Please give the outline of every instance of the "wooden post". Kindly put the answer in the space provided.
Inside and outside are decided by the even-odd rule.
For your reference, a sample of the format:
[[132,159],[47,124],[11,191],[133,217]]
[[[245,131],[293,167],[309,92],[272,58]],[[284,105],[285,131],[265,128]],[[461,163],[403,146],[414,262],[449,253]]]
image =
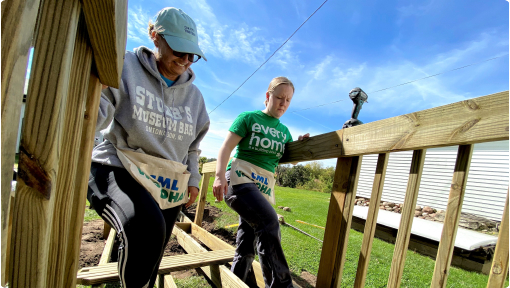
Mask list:
[[452,181],[446,212],[441,238],[438,249],[436,259],[433,277],[431,283],[431,287],[446,287],[447,279],[451,262],[453,255],[454,248],[458,225],[461,214],[462,207],[470,164],[474,145],[463,145],[459,146],[457,158]]
[[490,274],[487,286],[487,288],[503,288],[505,284],[506,276],[508,272],[509,268],[509,197],[507,191],[507,196],[502,221],[501,220],[499,235],[494,256]]
[[317,287],[340,287],[342,272],[344,264],[349,233],[350,228],[355,197],[361,164],[361,156],[338,158],[328,214],[321,256],[317,278]]
[[39,7],[39,0],[12,0],[1,2],[1,22],[2,26],[1,33],[1,118],[1,220],[1,285],[6,286],[8,271],[7,250],[10,237],[8,229],[10,200],[11,186],[15,156],[21,108],[24,91],[25,76],[27,69],[29,49],[31,45]]
[[[58,217],[52,217],[52,213],[58,210],[66,216],[71,212],[69,207],[60,207],[56,194],[58,187],[55,182],[59,176],[59,168],[60,149],[62,145],[65,114],[75,41],[79,15],[80,1],[76,0],[61,1],[45,0],[41,8],[39,33],[36,37],[35,47],[27,100],[20,156],[17,190],[15,198],[12,243],[10,266],[10,287],[62,287],[64,282],[56,283],[52,281],[54,274],[64,275],[75,278],[75,271],[64,266],[66,262],[52,249],[59,245],[66,247],[67,243],[56,243],[49,233],[60,229]],[[60,167],[64,170],[71,167]],[[67,227],[62,226],[64,232]],[[59,262],[55,266],[50,264]]]
[[208,190],[209,180],[213,173],[203,173],[202,180],[200,188],[199,197],[198,195],[197,205],[194,222],[197,225],[201,227],[202,226],[203,214]]
[[410,172],[402,214],[395,245],[393,257],[387,287],[394,288],[400,287],[401,280],[404,268],[405,260],[410,237],[412,224],[422,175],[426,150],[414,150],[413,155]]
[[380,153],[378,159],[375,175],[373,183],[372,194],[370,200],[369,210],[366,219],[363,240],[359,258],[354,287],[364,287],[370,258],[371,251],[377,223],[377,218],[379,210],[379,204],[381,200],[387,166],[388,164],[389,154],[385,153]]

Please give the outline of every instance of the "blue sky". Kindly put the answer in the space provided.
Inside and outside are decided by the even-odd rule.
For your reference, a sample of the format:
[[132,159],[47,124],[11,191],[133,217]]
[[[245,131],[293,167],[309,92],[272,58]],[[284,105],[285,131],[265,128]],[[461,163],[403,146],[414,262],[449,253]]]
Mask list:
[[[509,89],[509,2],[500,0],[404,1],[395,0],[379,1],[349,1],[329,0],[276,54],[229,99],[210,114],[211,122],[209,133],[201,144],[202,156],[215,158],[231,123],[239,113],[264,108],[263,101],[270,80],[277,76],[287,76],[293,81],[296,89],[291,105],[281,121],[288,126],[294,138],[308,132],[313,136],[341,129],[344,122],[350,118],[352,104],[347,94],[353,87],[361,87],[370,97],[357,118],[367,123]],[[126,50],[131,51],[141,45],[154,48],[146,32],[149,20],[154,20],[158,11],[165,7],[179,7],[196,21],[200,45],[209,61],[201,60],[191,66],[197,76],[195,83],[203,94],[209,112],[237,89],[325,0],[288,0],[283,1],[251,0],[196,0],[178,1],[128,0],[128,34]],[[479,64],[408,84],[380,91],[407,82],[474,63]],[[335,166],[335,160],[324,161],[327,166]],[[495,56],[501,58],[480,63]]]
[[[370,97],[357,118],[367,123],[509,89],[509,14],[507,1],[441,1],[437,0],[417,1],[349,1],[329,0],[275,55],[230,98],[210,114],[211,128],[201,145],[202,156],[215,157],[232,121],[242,111],[262,109],[264,97],[269,81],[275,76],[287,76],[294,82],[296,90],[291,105],[281,121],[288,126],[294,138],[308,132],[313,136],[340,129],[343,123],[350,118],[352,104],[347,94],[353,87],[361,87]],[[199,0],[177,1],[158,1],[130,0],[128,8],[128,37],[126,51],[139,46],[155,47],[146,34],[147,23],[165,6],[182,8],[197,24],[200,45],[209,61],[202,60],[191,66],[197,75],[195,82],[203,94],[208,111],[214,109],[242,83],[322,4],[323,0],[268,1],[264,0],[242,1],[235,0],[215,1]],[[430,78],[378,92],[372,92],[488,59],[499,56],[503,57]],[[310,109],[304,109],[338,100],[342,101]],[[330,160],[326,165],[335,165]]]

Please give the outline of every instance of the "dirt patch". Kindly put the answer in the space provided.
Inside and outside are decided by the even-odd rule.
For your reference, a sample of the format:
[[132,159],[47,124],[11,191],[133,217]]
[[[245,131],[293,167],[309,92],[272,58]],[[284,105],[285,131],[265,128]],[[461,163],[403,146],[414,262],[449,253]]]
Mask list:
[[[236,234],[231,232],[224,228],[216,228],[216,219],[220,217],[223,212],[218,208],[209,204],[207,201],[204,210],[203,220],[202,227],[210,233],[214,235],[230,245],[235,246],[236,240]],[[183,209],[183,213],[191,220],[194,221],[195,217],[196,208],[196,204],[192,204],[189,208]]]
[[[80,259],[79,264],[80,268],[93,266],[97,266],[105,245],[106,239],[103,239],[103,220],[95,220],[88,222],[84,222],[80,253]],[[236,235],[228,230],[223,228],[216,228],[216,219],[222,215],[222,211],[216,207],[212,206],[208,203],[206,203],[203,220],[203,228],[230,245],[235,246]],[[300,275],[292,275],[294,281],[298,283],[301,287],[305,288],[315,287],[316,277],[304,270]],[[164,256],[168,256],[185,254],[184,249],[179,245],[175,236],[172,236],[164,251]],[[172,276],[178,279],[182,279],[201,275],[194,270],[184,270],[170,273]],[[184,214],[193,221],[195,217],[196,204],[194,204],[187,209],[183,209]],[[117,261],[118,248],[119,242],[117,237],[112,251],[110,263]]]
[[105,240],[102,238],[103,234],[103,220],[93,220],[95,221],[85,222],[83,226],[82,237],[80,252],[79,266],[80,268],[94,266],[98,264],[105,245]]

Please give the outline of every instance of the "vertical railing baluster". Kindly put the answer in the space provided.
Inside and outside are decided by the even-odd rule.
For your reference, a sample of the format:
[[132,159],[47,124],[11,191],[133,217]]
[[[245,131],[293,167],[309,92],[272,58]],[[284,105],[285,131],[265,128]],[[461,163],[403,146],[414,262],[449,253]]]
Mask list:
[[474,145],[463,145],[459,146],[458,151],[457,158],[452,181],[442,233],[437,253],[433,277],[431,283],[431,287],[446,287],[447,279],[452,258],[459,220],[460,218],[470,164]]
[[377,218],[379,210],[379,204],[381,199],[389,156],[388,152],[379,154],[373,184],[371,198],[365,226],[362,245],[360,254],[358,264],[354,287],[364,287],[366,279],[370,256],[377,223]]
[[414,216],[415,207],[417,202],[418,193],[421,181],[426,150],[415,150],[413,154],[405,200],[395,245],[393,257],[387,287],[394,288],[400,287],[401,280],[404,268],[405,261],[411,233],[411,229]]

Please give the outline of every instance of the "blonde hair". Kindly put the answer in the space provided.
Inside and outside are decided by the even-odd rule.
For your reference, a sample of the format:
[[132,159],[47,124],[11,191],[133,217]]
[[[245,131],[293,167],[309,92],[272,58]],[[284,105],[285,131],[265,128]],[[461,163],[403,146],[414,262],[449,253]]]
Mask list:
[[[268,92],[272,95],[277,86],[284,84],[289,85],[292,89],[294,93],[295,89],[293,84],[291,80],[286,77],[282,76],[280,76],[272,79],[269,85],[267,92]],[[265,106],[267,107],[267,103],[268,101],[266,98],[264,101]]]
[[[149,20],[148,27],[148,31],[149,37],[153,42],[155,39],[154,37],[153,39],[152,32],[154,31],[156,32],[156,36],[157,38],[158,34],[164,31],[164,28],[160,26],[158,27],[157,27],[150,21]],[[160,57],[159,51],[154,51],[154,55],[156,56],[156,59],[159,59]]]

